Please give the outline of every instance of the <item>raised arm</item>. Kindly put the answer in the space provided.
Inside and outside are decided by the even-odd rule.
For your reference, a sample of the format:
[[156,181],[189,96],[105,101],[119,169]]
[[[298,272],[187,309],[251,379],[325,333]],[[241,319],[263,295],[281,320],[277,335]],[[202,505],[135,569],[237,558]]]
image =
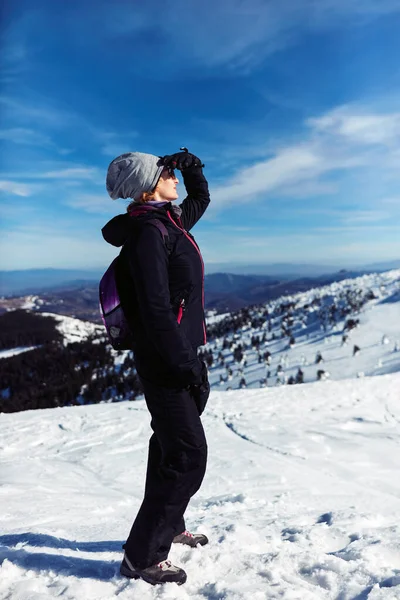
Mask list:
[[182,170],[182,175],[185,187],[188,195],[180,205],[182,212],[181,218],[184,228],[188,231],[193,227],[202,216],[210,203],[210,197],[208,183],[203,173],[203,169],[198,166],[193,166],[186,169]]
[[204,166],[198,157],[188,152],[186,148],[184,151],[162,157],[163,164],[167,167],[181,171],[185,187],[188,195],[180,205],[182,211],[181,220],[184,227],[188,232],[194,226],[204,213],[210,201],[210,197],[207,180],[204,176],[202,167]]

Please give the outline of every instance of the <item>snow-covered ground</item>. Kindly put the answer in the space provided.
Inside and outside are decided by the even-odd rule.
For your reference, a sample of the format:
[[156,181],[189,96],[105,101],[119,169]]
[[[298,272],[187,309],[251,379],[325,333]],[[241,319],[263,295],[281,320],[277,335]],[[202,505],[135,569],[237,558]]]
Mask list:
[[16,347],[11,349],[3,350],[0,351],[0,359],[4,358],[8,358],[34,349],[38,347],[39,346],[25,346],[23,347]]
[[190,529],[208,534],[211,544],[194,550],[174,545],[169,558],[186,569],[189,581],[179,588],[174,584],[154,588],[141,581],[128,581],[118,575],[122,545],[142,498],[148,438],[150,434],[149,416],[143,401],[0,414],[1,466],[0,600],[40,600],[59,598],[67,600],[153,600],[263,600],[267,599],[314,600],[400,600],[400,489],[399,466],[400,426],[400,373],[388,375],[273,388],[213,392],[203,419],[209,442],[209,467],[202,487],[189,506],[186,523]]
[[226,313],[216,314],[212,311],[209,311],[207,316],[206,314],[206,323],[207,325],[211,325],[217,323],[230,316],[230,313]]
[[28,295],[30,296],[26,296],[24,301],[20,308],[22,309],[29,310],[38,309],[44,303],[43,299],[36,295]]
[[83,341],[90,336],[96,335],[104,335],[104,327],[87,321],[83,321],[79,319],[53,313],[42,312],[41,315],[51,317],[59,323],[55,326],[64,338],[64,344]]
[[[295,377],[300,368],[303,373],[305,382],[316,381],[318,369],[325,371],[325,377],[337,380],[365,376],[380,375],[400,371],[400,269],[383,273],[367,275],[353,279],[345,280],[297,294],[280,298],[252,311],[253,318],[263,314],[267,308],[271,317],[262,319],[264,323],[258,327],[245,326],[235,335],[229,333],[209,342],[205,349],[213,351],[214,361],[209,371],[209,378],[213,389],[237,389],[242,378],[246,380],[246,387],[259,388],[261,380],[267,378],[267,385],[272,386],[287,382],[290,376]],[[373,294],[373,298],[367,301],[360,310],[355,310],[338,320],[333,327],[329,322],[323,328],[324,315],[328,314],[328,309],[334,304],[338,307],[343,303],[348,306],[349,298],[354,299],[369,292]],[[293,304],[291,311],[293,320],[291,328],[296,342],[291,348],[287,336],[282,338],[281,332],[282,316],[276,313],[280,304]],[[224,337],[236,345],[246,344],[243,361],[239,364],[233,360],[233,349],[223,349]],[[251,345],[251,339],[258,336],[260,340],[264,334],[268,340],[259,347],[261,355],[267,351],[271,353],[270,365],[258,361],[258,353]],[[348,338],[345,344],[342,343],[344,324],[350,318],[359,320],[358,327],[346,332]],[[316,356],[319,351],[324,360],[317,365]],[[217,359],[220,352],[223,357],[224,365]],[[266,329],[268,319],[272,326],[270,331]],[[353,355],[355,345],[360,349]],[[317,299],[320,304],[312,306]],[[228,369],[232,370],[232,375],[228,375]],[[345,293],[350,295],[344,300]]]

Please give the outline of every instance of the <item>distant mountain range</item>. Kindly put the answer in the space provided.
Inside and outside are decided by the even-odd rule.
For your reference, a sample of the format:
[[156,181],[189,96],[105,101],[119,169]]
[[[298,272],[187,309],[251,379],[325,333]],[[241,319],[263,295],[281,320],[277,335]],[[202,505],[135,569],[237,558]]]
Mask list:
[[330,274],[338,272],[344,269],[349,271],[366,272],[370,272],[385,271],[400,268],[400,260],[393,260],[383,262],[361,265],[332,265],[301,263],[284,263],[244,264],[216,263],[206,264],[206,274],[219,273],[225,273],[251,275],[267,275],[273,277],[278,277],[288,279],[293,279],[303,277],[316,277]]
[[46,289],[53,288],[64,285],[72,286],[76,287],[84,283],[98,281],[103,273],[99,270],[85,270],[53,269],[49,268],[47,269],[36,269],[5,271],[0,271],[0,295],[5,296],[20,294],[25,294],[38,293]]
[[[310,264],[276,263],[270,264],[255,264],[241,265],[225,263],[215,264],[206,265],[207,278],[210,288],[210,292],[221,291],[237,292],[241,289],[250,287],[254,284],[262,282],[256,278],[263,276],[261,281],[272,284],[272,280],[284,281],[329,275],[346,272],[341,266]],[[4,296],[29,294],[65,288],[79,288],[89,284],[98,283],[103,273],[101,269],[78,270],[74,269],[53,269],[49,268],[7,271],[0,271],[0,295]],[[349,266],[347,273],[367,273],[400,268],[400,260],[385,262],[351,268]],[[221,286],[220,290],[214,290],[215,286]],[[248,277],[247,281],[239,277]],[[238,279],[230,278],[235,275]]]
[[[314,277],[304,277],[293,278],[288,275],[284,276],[254,275],[243,275],[228,273],[213,273],[205,276],[205,308],[220,313],[238,310],[244,307],[268,302],[282,296],[287,296],[347,279],[352,279],[368,273],[368,271],[341,271]],[[25,292],[8,296],[0,300],[0,313],[13,309],[23,308],[41,312],[51,312],[94,322],[100,322],[100,317],[98,305],[98,283],[100,276],[89,272],[85,274],[95,279],[84,278],[62,283],[55,284],[29,294]]]
[[330,284],[345,279],[352,279],[363,275],[367,271],[348,271],[342,270],[338,272],[315,277],[305,277],[293,278],[288,275],[279,277],[256,275],[240,275],[221,273],[206,275],[205,280],[205,290],[206,308],[215,309],[219,312],[237,310],[246,306],[263,303],[284,296],[306,291],[312,288]]

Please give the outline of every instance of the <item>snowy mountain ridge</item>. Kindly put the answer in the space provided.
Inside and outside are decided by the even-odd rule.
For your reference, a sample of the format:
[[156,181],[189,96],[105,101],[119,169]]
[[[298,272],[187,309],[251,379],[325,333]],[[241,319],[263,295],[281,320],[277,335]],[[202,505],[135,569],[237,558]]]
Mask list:
[[259,387],[298,382],[308,382],[327,378],[340,379],[383,374],[400,370],[400,269],[346,280],[290,296],[285,296],[261,306],[250,307],[221,319],[213,316],[209,324],[210,340],[204,349],[204,358],[208,361],[211,384],[222,389],[234,389],[240,387]]
[[100,326],[88,321],[83,321],[79,319],[53,313],[40,313],[44,316],[49,316],[55,319],[58,323],[56,327],[63,336],[65,345],[70,343],[77,342],[84,340],[91,336],[104,336],[104,327]]
[[[56,329],[62,334],[64,346],[76,342],[81,342],[91,337],[104,338],[104,328],[89,321],[83,321],[79,319],[54,313],[44,312],[40,314],[44,317],[50,317],[56,321]],[[33,350],[40,346],[26,346],[22,347],[17,347],[4,350],[0,350],[0,359],[9,357]],[[27,301],[26,306],[23,308],[28,311],[32,310],[33,306],[33,302]],[[100,339],[93,339],[94,343]]]

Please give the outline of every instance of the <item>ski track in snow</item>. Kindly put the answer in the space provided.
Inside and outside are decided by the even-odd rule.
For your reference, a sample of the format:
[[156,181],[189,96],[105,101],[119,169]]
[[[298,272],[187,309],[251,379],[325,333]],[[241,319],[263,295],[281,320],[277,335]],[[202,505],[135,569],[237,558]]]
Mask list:
[[398,473],[400,442],[400,373],[376,377],[256,390],[213,392],[203,418],[209,445],[209,466],[202,488],[187,508],[187,527],[208,534],[210,545],[193,550],[173,545],[169,558],[188,572],[188,582],[180,588],[173,584],[154,588],[142,581],[129,581],[118,575],[122,546],[141,501],[143,492],[150,419],[144,401],[49,409],[0,415],[0,503],[3,508],[0,515],[0,600],[42,600],[61,597],[65,600],[151,599],[232,600],[296,599],[301,600],[400,600],[400,484]]

